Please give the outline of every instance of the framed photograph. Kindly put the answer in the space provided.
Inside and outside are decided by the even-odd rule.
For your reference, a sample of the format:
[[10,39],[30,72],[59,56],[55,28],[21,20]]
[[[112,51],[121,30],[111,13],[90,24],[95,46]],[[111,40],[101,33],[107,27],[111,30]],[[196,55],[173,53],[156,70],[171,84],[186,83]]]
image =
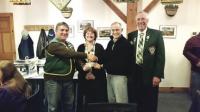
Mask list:
[[79,21],[78,26],[78,30],[79,32],[83,32],[85,28],[87,28],[89,26],[94,27],[94,21],[92,20],[81,20],[83,21]]
[[160,32],[161,30],[164,38],[168,38],[175,39],[176,38],[177,26],[175,25],[160,25],[159,28]]
[[109,38],[111,34],[111,28],[109,27],[97,27],[98,35],[98,39],[109,39]]
[[69,36],[70,38],[74,37],[74,26],[73,25],[69,25]]

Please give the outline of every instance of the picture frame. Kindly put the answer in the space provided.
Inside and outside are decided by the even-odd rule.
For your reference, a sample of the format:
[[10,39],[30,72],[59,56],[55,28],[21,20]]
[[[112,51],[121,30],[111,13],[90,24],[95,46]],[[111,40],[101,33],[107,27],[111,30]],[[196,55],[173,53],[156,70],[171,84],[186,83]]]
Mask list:
[[73,25],[69,25],[69,36],[67,37],[73,38],[74,36],[74,26]]
[[164,38],[176,39],[174,38],[176,38],[177,26],[175,25],[161,25],[160,24],[159,29],[162,33]]
[[98,37],[98,39],[109,39],[109,38],[111,35],[111,28],[109,27],[97,27]]
[[78,30],[79,32],[83,32],[85,28],[89,26],[94,27],[94,21],[92,20],[82,20],[78,22]]

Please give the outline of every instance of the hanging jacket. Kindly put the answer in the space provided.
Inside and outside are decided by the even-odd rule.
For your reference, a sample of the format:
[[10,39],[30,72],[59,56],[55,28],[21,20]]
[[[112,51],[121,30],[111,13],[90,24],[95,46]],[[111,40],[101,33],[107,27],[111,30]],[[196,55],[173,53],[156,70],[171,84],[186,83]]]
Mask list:
[[39,59],[45,58],[45,50],[44,50],[48,43],[48,39],[46,33],[44,29],[41,29],[41,30],[38,41],[37,45],[36,54],[36,55],[38,58]]
[[49,44],[51,40],[55,37],[55,33],[53,29],[49,29],[48,34],[48,42]]
[[27,37],[22,36],[21,41],[18,48],[19,59],[24,60],[26,59],[24,58],[28,56],[29,60],[31,58],[34,58],[34,54],[33,41],[29,35],[25,36]]

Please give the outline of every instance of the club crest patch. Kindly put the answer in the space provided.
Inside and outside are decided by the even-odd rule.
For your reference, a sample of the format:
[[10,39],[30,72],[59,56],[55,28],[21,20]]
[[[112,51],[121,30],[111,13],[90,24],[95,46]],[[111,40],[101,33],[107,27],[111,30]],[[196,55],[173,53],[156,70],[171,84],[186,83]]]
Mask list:
[[150,48],[148,49],[151,55],[154,55],[155,54],[155,50],[156,50],[155,46],[150,46],[152,47],[148,47]]

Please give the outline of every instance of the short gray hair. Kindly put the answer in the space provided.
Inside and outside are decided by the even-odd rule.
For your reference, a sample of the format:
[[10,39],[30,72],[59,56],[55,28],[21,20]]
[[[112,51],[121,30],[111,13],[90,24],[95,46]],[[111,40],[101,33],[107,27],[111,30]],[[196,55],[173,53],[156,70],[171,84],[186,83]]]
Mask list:
[[122,27],[121,23],[117,22],[113,22],[111,25],[111,26],[117,24],[119,24],[120,27],[122,28]]

